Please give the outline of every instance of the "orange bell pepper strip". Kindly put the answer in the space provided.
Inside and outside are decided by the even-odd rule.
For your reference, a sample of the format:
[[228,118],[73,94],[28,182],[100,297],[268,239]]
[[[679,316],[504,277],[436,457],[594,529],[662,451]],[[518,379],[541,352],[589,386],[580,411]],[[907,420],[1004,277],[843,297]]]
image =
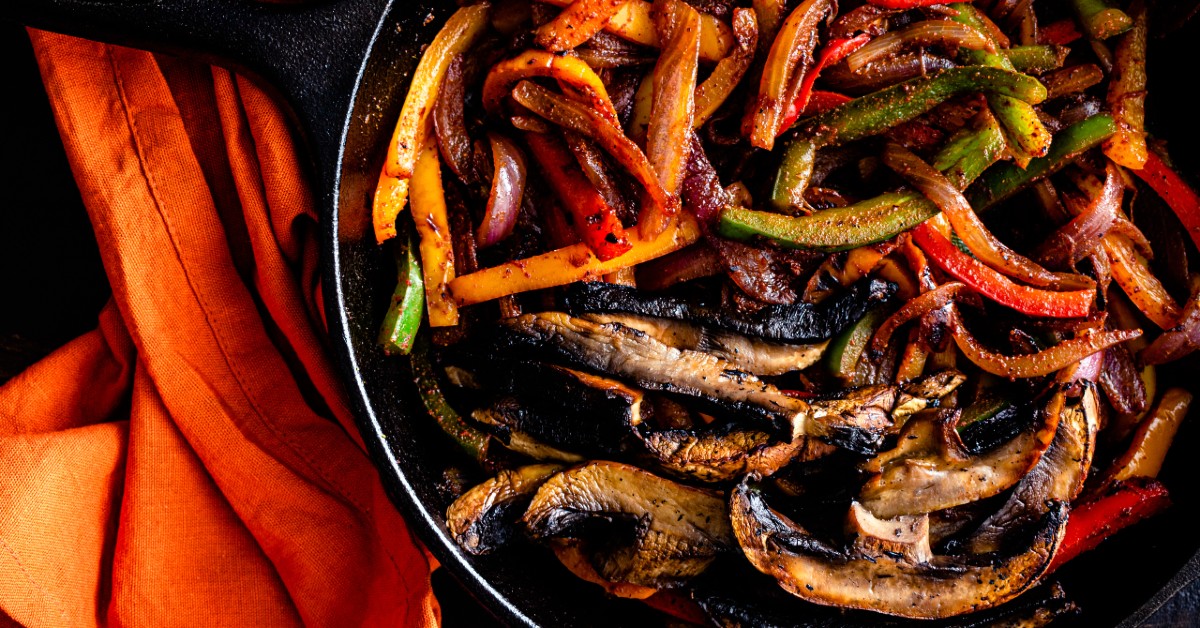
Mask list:
[[738,8],[733,11],[732,22],[736,45],[729,55],[718,62],[708,77],[695,91],[695,110],[692,127],[698,128],[704,124],[727,99],[743,78],[754,60],[759,34],[757,19],[753,10]]
[[913,239],[934,262],[949,274],[984,296],[1002,305],[1032,316],[1071,318],[1088,316],[1095,297],[1095,290],[1051,291],[1017,284],[1001,274],[959,250],[930,224],[926,222],[919,225],[911,231]]
[[450,285],[450,290],[458,304],[462,306],[488,301],[509,295],[582,281],[600,280],[604,275],[658,258],[696,242],[701,231],[694,218],[684,212],[675,224],[654,238],[642,238],[640,234],[631,239],[631,248],[622,256],[603,262],[584,243],[573,245],[528,258],[512,261],[456,278]]
[[1167,453],[1193,398],[1191,393],[1181,388],[1172,388],[1165,391],[1151,415],[1145,418],[1141,423],[1128,450],[1114,462],[1110,476],[1113,481],[1121,482],[1136,477],[1156,477],[1161,469]]
[[535,44],[553,52],[561,52],[573,49],[582,44],[604,28],[609,19],[622,7],[626,0],[575,0],[552,20],[538,28],[535,34]]
[[563,206],[568,210],[576,231],[599,260],[607,261],[625,254],[631,247],[623,226],[616,214],[579,168],[571,153],[555,139],[545,134],[527,133],[526,140],[545,180],[555,192]]
[[492,67],[485,79],[482,90],[482,100],[485,110],[490,114],[499,115],[503,99],[509,95],[516,84],[522,80],[537,77],[553,78],[583,98],[598,111],[616,121],[618,117],[602,80],[588,64],[579,58],[537,50],[528,50],[513,58],[501,62]]
[[[605,31],[631,42],[657,48],[660,44],[652,18],[651,3],[644,0],[628,0],[610,17],[604,27]],[[729,27],[713,16],[706,14],[701,14],[701,26],[700,59],[709,62],[715,62],[725,57],[734,44],[734,37]],[[578,0],[539,0],[548,4],[565,8]]]
[[389,147],[385,163],[385,171],[390,177],[407,178],[412,177],[417,157],[422,149],[423,135],[433,111],[433,104],[445,75],[453,59],[468,50],[488,25],[490,5],[487,1],[461,8],[452,15],[423,54],[416,68]]
[[1182,315],[1182,310],[1157,278],[1138,257],[1130,241],[1120,234],[1110,233],[1103,238],[1102,246],[1109,262],[1112,278],[1135,306],[1149,319],[1164,330],[1170,329],[1176,325]]
[[416,165],[411,182],[410,197],[412,215],[420,240],[420,250],[426,293],[426,307],[431,327],[455,326],[459,321],[458,306],[450,296],[447,286],[455,276],[455,261],[448,217],[448,211],[441,179],[441,166],[436,146],[431,144],[423,148]]

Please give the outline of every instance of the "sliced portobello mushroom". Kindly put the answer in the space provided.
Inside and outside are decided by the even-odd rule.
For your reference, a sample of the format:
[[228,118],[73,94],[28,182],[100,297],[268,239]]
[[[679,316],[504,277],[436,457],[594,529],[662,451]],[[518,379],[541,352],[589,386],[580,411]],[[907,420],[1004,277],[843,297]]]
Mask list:
[[[490,407],[478,409],[471,413],[472,420],[489,427],[503,446],[510,450],[539,461],[555,461],[567,463],[578,463],[585,459],[582,455],[543,441],[529,430],[531,425],[539,426],[551,423],[554,419],[532,411],[510,398],[499,400]],[[558,417],[559,422],[563,421],[562,417]]]
[[457,374],[456,380],[471,382],[483,389],[511,396],[518,402],[519,410],[509,410],[510,418],[519,419],[513,429],[537,440],[565,450],[601,456],[620,452],[632,428],[643,421],[644,392],[614,379],[553,364],[532,361],[485,359],[477,356],[472,367],[457,366],[457,371],[469,373],[469,378]]
[[719,554],[734,547],[726,501],[717,493],[676,483],[630,465],[605,461],[594,461],[558,474],[545,483],[535,494],[522,520],[534,539],[572,538],[587,541],[595,569],[606,581],[660,588],[677,585],[704,571]]
[[730,332],[710,328],[688,322],[628,314],[586,314],[583,318],[598,323],[618,323],[626,327],[640,331],[671,347],[708,353],[726,360],[740,370],[760,376],[773,376],[804,369],[821,360],[829,341],[812,344],[795,344],[774,342]]
[[1038,462],[1053,440],[1061,415],[1061,396],[1058,407],[1050,407],[1008,442],[983,453],[972,454],[963,443],[956,427],[960,414],[956,411],[943,411],[915,417],[904,426],[894,449],[881,453],[864,464],[863,469],[874,474],[863,486],[859,498],[864,507],[877,517],[890,518],[905,515],[918,515],[954,507],[994,496],[1018,483]]
[[[737,417],[751,418],[793,441],[802,436],[818,437],[845,448],[864,453],[874,452],[892,423],[893,413],[908,414],[928,403],[928,399],[917,398],[908,391],[929,392],[922,383],[905,389],[892,386],[867,387],[829,399],[809,402],[786,395],[774,386],[713,355],[670,347],[642,332],[616,323],[598,323],[556,312],[523,315],[503,321],[495,350],[502,354],[532,353],[538,357],[553,357],[606,374],[626,378],[642,388],[688,396]],[[940,391],[961,384],[961,374],[935,375],[937,385],[929,384],[928,389]]]
[[[788,517],[769,507],[762,493],[743,483],[731,495],[731,516],[735,537],[752,566],[775,578],[784,589],[808,602],[919,619],[945,618],[989,608],[1014,597],[1033,586],[1046,571],[1065,531],[1067,508],[1061,501],[1050,504],[1049,511],[1025,534],[1026,542],[1015,552],[957,556],[926,554],[920,527],[911,528],[912,522],[883,524],[880,530],[860,524],[856,538],[845,547],[837,547],[817,538]],[[906,543],[899,544],[884,537],[898,527]]]
[[661,430],[639,435],[645,448],[658,468],[671,475],[706,482],[719,482],[735,480],[752,473],[762,477],[769,476],[792,462],[810,459],[824,452],[823,448],[815,445],[821,441],[804,437],[784,441],[766,432],[728,425],[716,430]]
[[447,511],[446,522],[452,537],[468,553],[476,555],[486,554],[506,544],[519,529],[516,524],[527,507],[535,492],[554,474],[565,469],[561,464],[536,464],[504,471],[467,491],[451,504]]
[[[1024,523],[1042,516],[1046,511],[1050,502],[1070,502],[1078,496],[1090,469],[1100,422],[1098,398],[1094,385],[1087,383],[1079,399],[1067,403],[1051,401],[1049,407],[1060,406],[1062,417],[1052,443],[1038,463],[1018,484],[1012,494],[999,510],[987,518],[965,543],[966,550],[977,553],[996,551],[1005,545],[1012,530]],[[1054,397],[1064,399],[1064,393],[1058,392]]]
[[669,319],[699,324],[711,328],[788,343],[810,343],[828,340],[862,317],[869,307],[891,299],[897,290],[895,284],[877,280],[857,283],[820,304],[800,303],[785,305],[769,305],[752,313],[726,307],[716,298],[709,300],[643,292],[630,287],[600,282],[580,282],[567,287],[564,302],[567,311],[573,314],[618,313]]

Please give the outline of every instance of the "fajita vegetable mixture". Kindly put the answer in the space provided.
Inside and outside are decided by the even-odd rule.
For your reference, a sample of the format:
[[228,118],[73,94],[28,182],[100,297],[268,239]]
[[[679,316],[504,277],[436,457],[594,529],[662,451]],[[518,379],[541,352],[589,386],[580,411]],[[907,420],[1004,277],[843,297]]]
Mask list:
[[1063,564],[1169,505],[1167,488],[1155,480],[1193,394],[1161,385],[1156,370],[1200,348],[1200,276],[1188,270],[1200,237],[1200,198],[1171,165],[1166,144],[1145,129],[1150,8],[1141,0],[990,0],[950,4],[919,0],[495,0],[458,7],[420,58],[383,165],[373,204],[375,237],[396,252],[399,280],[379,337],[385,353],[408,355],[424,407],[473,464],[445,520],[463,550],[478,555],[509,545],[553,553],[569,571],[614,595],[640,599],[685,621],[731,625],[750,621],[722,596],[720,584],[749,577],[778,582],[776,593],[820,605],[922,619],[1010,611],[1039,626],[1074,607],[1059,588],[1033,602],[989,610],[1041,584]]

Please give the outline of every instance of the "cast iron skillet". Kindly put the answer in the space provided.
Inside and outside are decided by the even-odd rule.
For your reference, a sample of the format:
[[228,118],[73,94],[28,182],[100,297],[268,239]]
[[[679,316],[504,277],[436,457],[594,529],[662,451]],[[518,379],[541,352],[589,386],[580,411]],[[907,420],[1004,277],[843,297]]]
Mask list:
[[[253,75],[288,103],[310,153],[315,192],[322,212],[326,304],[332,347],[354,405],[360,430],[390,497],[437,559],[501,620],[512,625],[580,626],[644,624],[655,616],[639,603],[604,598],[595,587],[570,576],[545,552],[519,548],[481,559],[464,555],[448,537],[442,516],[451,498],[446,488],[449,467],[470,468],[450,447],[418,405],[402,361],[386,360],[374,345],[376,329],[394,284],[394,264],[371,238],[369,198],[412,71],[421,52],[454,7],[452,2],[429,0],[345,0],[304,4],[266,4],[243,0],[8,0],[5,11],[31,26],[99,40],[201,58]],[[1067,592],[1084,609],[1078,624],[1135,626],[1200,573],[1200,537],[1190,516],[1200,502],[1200,480],[1186,468],[1200,439],[1195,419],[1185,422],[1163,476],[1178,505],[1168,513],[1123,534],[1060,572]],[[1187,48],[1195,28],[1151,47],[1152,119],[1158,132],[1173,138],[1177,156],[1187,157],[1187,146],[1197,146],[1200,130],[1190,124],[1188,82],[1163,71],[1169,64],[1186,72]],[[872,616],[844,616],[836,623],[870,625]]]

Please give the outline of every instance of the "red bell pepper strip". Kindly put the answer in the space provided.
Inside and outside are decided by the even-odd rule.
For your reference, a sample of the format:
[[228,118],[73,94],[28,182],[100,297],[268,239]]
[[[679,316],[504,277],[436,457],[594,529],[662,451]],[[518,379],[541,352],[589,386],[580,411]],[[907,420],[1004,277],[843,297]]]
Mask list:
[[543,175],[573,219],[575,230],[600,261],[606,261],[622,255],[632,247],[621,223],[614,210],[584,176],[570,152],[556,140],[544,134],[528,133],[525,137],[534,158],[538,163]]
[[1200,196],[1173,170],[1154,151],[1148,151],[1147,160],[1142,170],[1130,170],[1145,182],[1168,204],[1178,217],[1193,241],[1200,248]]
[[805,110],[813,94],[813,86],[817,77],[823,69],[839,62],[852,53],[867,44],[871,38],[869,34],[863,33],[851,38],[840,38],[831,40],[822,50],[815,65],[809,72],[805,73],[795,99],[785,111],[779,132],[781,134],[789,129]]
[[1038,36],[1038,43],[1043,44],[1062,45],[1066,45],[1080,39],[1083,35],[1077,30],[1074,19],[1064,19],[1047,25],[1040,28]]
[[819,114],[851,101],[852,98],[841,93],[821,90],[814,90],[801,116],[806,117]]
[[1067,318],[1083,317],[1088,315],[1095,297],[1095,290],[1052,291],[1016,284],[995,270],[962,252],[926,221],[910,231],[914,240],[934,262],[949,274],[984,296],[1002,305],[1032,316]]
[[1168,492],[1162,484],[1150,478],[1137,478],[1123,484],[1105,496],[1074,508],[1070,512],[1064,539],[1047,572],[1052,572],[1082,553],[1094,548],[1107,538],[1121,530],[1158,513],[1170,505]]
[[641,601],[646,605],[670,616],[688,623],[700,626],[709,624],[708,616],[700,606],[684,593],[676,590],[661,590]]
[[944,4],[946,0],[868,0],[868,3],[877,6],[887,9],[894,9],[905,10],[931,6],[939,4]]

